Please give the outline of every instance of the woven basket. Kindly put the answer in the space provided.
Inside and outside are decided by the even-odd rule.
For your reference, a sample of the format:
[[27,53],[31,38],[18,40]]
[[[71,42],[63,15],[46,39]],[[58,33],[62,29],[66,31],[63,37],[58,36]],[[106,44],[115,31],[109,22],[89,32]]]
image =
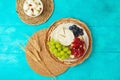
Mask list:
[[[29,40],[26,46],[26,57],[29,64],[32,69],[39,74],[45,76],[56,76],[64,72],[68,69],[68,66],[67,66],[63,64],[61,64],[53,59],[49,54],[50,53],[46,50],[45,45],[45,38],[47,30],[48,29],[44,29],[42,30],[41,30],[35,33]],[[38,51],[39,55],[40,60],[41,59],[40,61],[36,61],[37,58],[32,58],[34,57],[29,54],[37,55],[36,54],[36,50],[37,50],[40,49],[39,53]],[[33,51],[32,53],[29,51]]]
[[25,0],[17,0],[16,9],[17,7],[17,12],[19,16],[22,20],[24,22],[28,24],[35,25],[41,24],[46,22],[52,14],[53,12],[54,7],[53,0],[41,0],[43,4],[44,8],[42,14],[36,17],[30,17],[24,13],[23,6]]
[[[57,61],[58,62],[62,64],[64,64],[70,66],[74,66],[81,63],[86,59],[88,58],[91,52],[92,48],[92,40],[91,33],[88,28],[87,25],[80,21],[75,19],[69,18],[65,18],[63,19],[62,19],[58,21],[57,21],[51,25],[49,29],[48,30],[47,34],[46,35],[45,44],[46,48],[49,52],[51,57]],[[82,28],[83,26],[83,28],[86,32],[88,36],[89,40],[89,45],[87,50],[84,56],[73,62],[69,62],[61,61],[57,58],[51,53],[50,54],[49,48],[47,44],[47,43],[50,39],[50,35],[53,30],[59,25],[63,23],[66,23],[67,21],[67,23],[72,22],[81,26]]]

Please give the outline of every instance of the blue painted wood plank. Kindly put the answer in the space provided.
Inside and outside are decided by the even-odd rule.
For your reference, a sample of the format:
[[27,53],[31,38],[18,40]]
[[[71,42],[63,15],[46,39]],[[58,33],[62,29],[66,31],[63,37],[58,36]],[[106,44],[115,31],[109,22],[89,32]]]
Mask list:
[[[75,67],[72,67],[67,71],[63,74],[59,76],[57,76],[57,80],[67,80],[65,79],[72,80],[81,80],[79,79],[86,80],[120,80],[120,45],[120,15],[120,0],[54,0],[55,6],[54,12],[50,19],[44,24],[36,26],[31,26],[24,23],[20,20],[16,12],[16,0],[12,0],[8,2],[4,0],[0,0],[0,52],[0,80],[9,80],[7,79],[16,80],[50,80],[52,79],[48,77],[44,77],[39,75],[32,70],[27,63],[25,56],[25,54],[20,48],[17,44],[21,44],[26,45],[28,38],[27,39],[25,35],[29,35],[30,36],[37,31],[43,29],[43,28],[47,28],[55,21],[65,17],[71,17],[76,18],[86,23],[90,29],[92,33],[93,41],[93,49],[91,54],[89,58],[82,64]],[[5,3],[7,5],[7,9],[5,5]]]

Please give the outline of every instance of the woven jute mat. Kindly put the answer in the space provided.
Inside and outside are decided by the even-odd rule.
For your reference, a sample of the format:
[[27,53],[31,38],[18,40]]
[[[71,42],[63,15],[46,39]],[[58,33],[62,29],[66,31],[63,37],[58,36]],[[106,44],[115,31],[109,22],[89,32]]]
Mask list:
[[52,13],[54,9],[54,5],[53,0],[41,0],[43,4],[44,7],[43,10],[42,14],[37,17],[30,17],[24,13],[23,6],[25,0],[17,0],[16,6],[17,12],[19,16],[22,20],[24,22],[28,24],[35,25],[41,24],[47,21],[52,14]]
[[61,64],[53,59],[50,55],[48,51],[46,50],[45,45],[45,38],[47,30],[48,29],[45,29],[41,30],[35,33],[29,40],[26,47],[26,57],[29,64],[32,69],[36,72],[44,76],[55,76],[60,74],[64,72],[68,69],[68,66],[67,66],[63,64]]
[[[53,23],[50,27],[47,32],[45,41],[46,47],[46,48],[49,52],[51,55],[51,57],[57,61],[58,62],[65,65],[74,66],[83,62],[88,58],[91,52],[92,48],[92,38],[90,30],[89,30],[87,25],[84,23],[76,19],[70,18],[64,18],[62,19],[57,21]],[[89,45],[87,50],[84,56],[73,62],[68,62],[57,60],[59,59],[54,56],[52,56],[54,55],[50,53],[49,48],[47,44],[46,43],[50,40],[50,36],[51,32],[55,30],[56,27],[59,27],[57,26],[64,23],[74,23],[79,25],[79,26],[83,27],[87,34],[89,39]]]

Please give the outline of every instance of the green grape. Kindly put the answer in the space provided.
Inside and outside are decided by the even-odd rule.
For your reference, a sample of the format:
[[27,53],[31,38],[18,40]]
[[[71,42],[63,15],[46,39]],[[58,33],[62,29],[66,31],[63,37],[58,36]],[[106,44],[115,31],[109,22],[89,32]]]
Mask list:
[[67,57],[63,56],[59,58],[62,60],[65,60],[66,58]]
[[52,53],[53,51],[54,50],[50,48],[50,52]]
[[54,42],[50,42],[50,46],[55,46],[55,43]]
[[57,47],[58,51],[59,51],[63,50],[60,48],[62,47],[58,48]]
[[56,47],[54,46],[49,46],[51,47],[49,48],[56,49]]
[[69,51],[69,49],[70,48],[66,47],[63,49],[65,52]]
[[54,53],[55,49],[54,48],[50,48],[50,52],[53,53]]
[[65,57],[66,59],[69,58],[70,55],[66,54]]
[[55,53],[54,55],[55,57],[59,57],[58,53]]
[[60,54],[63,55],[65,54],[64,51],[61,51]]
[[50,42],[47,42],[47,45],[50,46]]
[[52,38],[51,37],[50,42],[54,42],[56,41]]
[[70,49],[69,51],[68,49],[67,54],[69,54],[70,56],[71,53]]
[[61,45],[60,42],[56,41],[55,44]]
[[60,44],[56,44],[56,48],[60,48],[62,46]]
[[55,44],[57,48],[61,47],[61,44],[59,42],[55,42]]
[[62,49],[67,48],[64,46],[62,46]]
[[55,54],[58,52],[55,48],[53,52]]
[[61,54],[60,53],[56,54],[59,56],[57,57],[61,57]]
[[53,55],[56,57],[61,57],[61,56],[59,52],[58,52]]
[[61,52],[58,52],[58,57],[59,57],[63,56],[59,53]]

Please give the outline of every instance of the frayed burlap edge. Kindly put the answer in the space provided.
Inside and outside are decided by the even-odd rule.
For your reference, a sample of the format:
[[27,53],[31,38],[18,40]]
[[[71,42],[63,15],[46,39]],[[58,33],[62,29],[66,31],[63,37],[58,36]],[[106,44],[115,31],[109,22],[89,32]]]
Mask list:
[[17,12],[22,21],[28,24],[35,25],[41,24],[46,22],[50,17],[52,14],[54,9],[54,5],[53,0],[41,0],[43,3],[44,8],[42,14],[37,17],[30,17],[25,14],[23,9],[23,5],[25,0],[17,0],[16,6]]
[[[80,21],[76,19],[70,18],[64,18],[60,20],[59,20],[52,24],[48,30],[48,33],[47,31],[45,42],[46,48],[49,52],[52,58],[59,62],[60,63],[71,66],[76,66],[74,65],[80,64],[89,57],[90,54],[92,49],[92,38],[90,30],[88,29],[87,25]],[[61,61],[59,60],[50,53],[49,48],[47,44],[48,40],[49,42],[51,32],[59,25],[63,23],[67,23],[65,22],[72,22],[77,24],[84,28],[88,35],[89,39],[89,46],[87,51],[84,56],[78,59],[77,61],[73,62],[67,62]]]

